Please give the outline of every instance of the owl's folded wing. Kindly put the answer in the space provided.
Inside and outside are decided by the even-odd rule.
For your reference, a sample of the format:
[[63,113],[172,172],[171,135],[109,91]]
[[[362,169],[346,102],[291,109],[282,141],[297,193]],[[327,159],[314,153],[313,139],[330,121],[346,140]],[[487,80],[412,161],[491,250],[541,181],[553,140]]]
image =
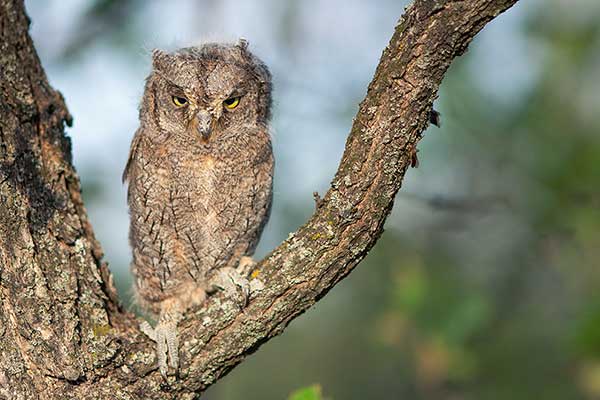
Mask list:
[[130,169],[136,157],[140,141],[141,136],[140,129],[138,129],[135,134],[131,144],[128,160],[122,175],[122,182],[124,183],[128,181]]

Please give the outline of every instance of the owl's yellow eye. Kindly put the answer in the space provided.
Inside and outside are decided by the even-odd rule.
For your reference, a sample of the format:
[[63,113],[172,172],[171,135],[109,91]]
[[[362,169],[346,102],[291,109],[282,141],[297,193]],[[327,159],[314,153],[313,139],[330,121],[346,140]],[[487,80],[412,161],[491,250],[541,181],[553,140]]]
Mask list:
[[186,105],[188,101],[185,97],[173,96],[172,97],[173,103],[178,107],[182,107]]
[[240,101],[240,97],[233,97],[224,101],[223,103],[225,107],[226,108],[231,110],[237,107]]

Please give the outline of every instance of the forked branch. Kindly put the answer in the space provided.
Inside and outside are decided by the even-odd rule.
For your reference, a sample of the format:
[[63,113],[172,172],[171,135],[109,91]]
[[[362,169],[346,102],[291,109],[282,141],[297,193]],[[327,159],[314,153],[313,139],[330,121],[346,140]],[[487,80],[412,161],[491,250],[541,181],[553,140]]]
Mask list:
[[180,326],[181,374],[165,383],[156,369],[153,343],[139,332],[136,317],[119,309],[109,273],[83,208],[77,177],[72,167],[69,141],[64,135],[63,122],[71,120],[59,94],[49,86],[27,32],[28,24],[21,0],[0,0],[0,201],[0,398],[95,398],[143,399],[194,398],[272,337],[282,332],[288,323],[319,300],[366,256],[381,234],[417,144],[428,124],[432,103],[451,60],[462,54],[478,31],[518,0],[415,0],[396,27],[354,121],[341,163],[329,189],[311,219],[258,264],[258,277],[266,285],[243,310],[222,296],[213,295],[205,306],[188,314]]

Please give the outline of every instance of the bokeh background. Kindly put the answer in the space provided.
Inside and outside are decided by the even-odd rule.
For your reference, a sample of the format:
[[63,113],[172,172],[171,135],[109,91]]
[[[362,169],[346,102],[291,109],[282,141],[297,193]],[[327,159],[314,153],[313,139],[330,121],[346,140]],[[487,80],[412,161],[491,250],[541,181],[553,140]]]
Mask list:
[[[454,62],[443,83],[436,107],[442,114],[442,129],[430,128],[419,146],[420,167],[409,171],[381,240],[361,265],[318,304],[206,393],[205,399],[284,399],[296,389],[318,383],[327,399],[600,399],[600,56],[600,3],[596,0],[524,0],[487,26],[472,44],[468,53]],[[324,193],[340,159],[347,133],[382,52],[407,2],[395,0],[259,1],[30,0],[25,2],[33,22],[31,32],[52,85],[62,91],[76,122],[67,132],[73,141],[74,163],[81,177],[86,205],[125,304],[130,305],[127,197],[119,179],[137,123],[137,107],[150,63],[149,51],[156,47],[170,49],[211,40],[249,39],[252,50],[271,66],[275,87],[273,138],[277,164],[273,213],[258,251],[259,257],[271,250],[314,211],[313,191]]]

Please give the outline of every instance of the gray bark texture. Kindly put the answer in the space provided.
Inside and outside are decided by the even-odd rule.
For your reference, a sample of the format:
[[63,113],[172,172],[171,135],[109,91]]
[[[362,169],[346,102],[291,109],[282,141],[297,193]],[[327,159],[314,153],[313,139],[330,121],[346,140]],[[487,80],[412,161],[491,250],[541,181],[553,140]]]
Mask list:
[[0,0],[0,399],[190,399],[196,397],[272,337],[282,332],[289,322],[312,306],[365,257],[383,232],[383,226],[425,127],[441,81],[452,60],[463,53],[478,31],[518,0],[417,0],[407,8],[385,50],[353,124],[338,171],[312,217],[259,264],[260,278],[266,285],[243,310],[220,294],[211,297],[203,307],[190,311],[180,325],[181,372],[165,382],[157,370],[154,344],[139,331],[137,318],[121,308],[99,244],[95,239],[81,197],[79,180],[72,166],[70,139],[64,135],[64,125],[72,121],[59,92],[50,87],[28,32],[29,22],[22,0]]

